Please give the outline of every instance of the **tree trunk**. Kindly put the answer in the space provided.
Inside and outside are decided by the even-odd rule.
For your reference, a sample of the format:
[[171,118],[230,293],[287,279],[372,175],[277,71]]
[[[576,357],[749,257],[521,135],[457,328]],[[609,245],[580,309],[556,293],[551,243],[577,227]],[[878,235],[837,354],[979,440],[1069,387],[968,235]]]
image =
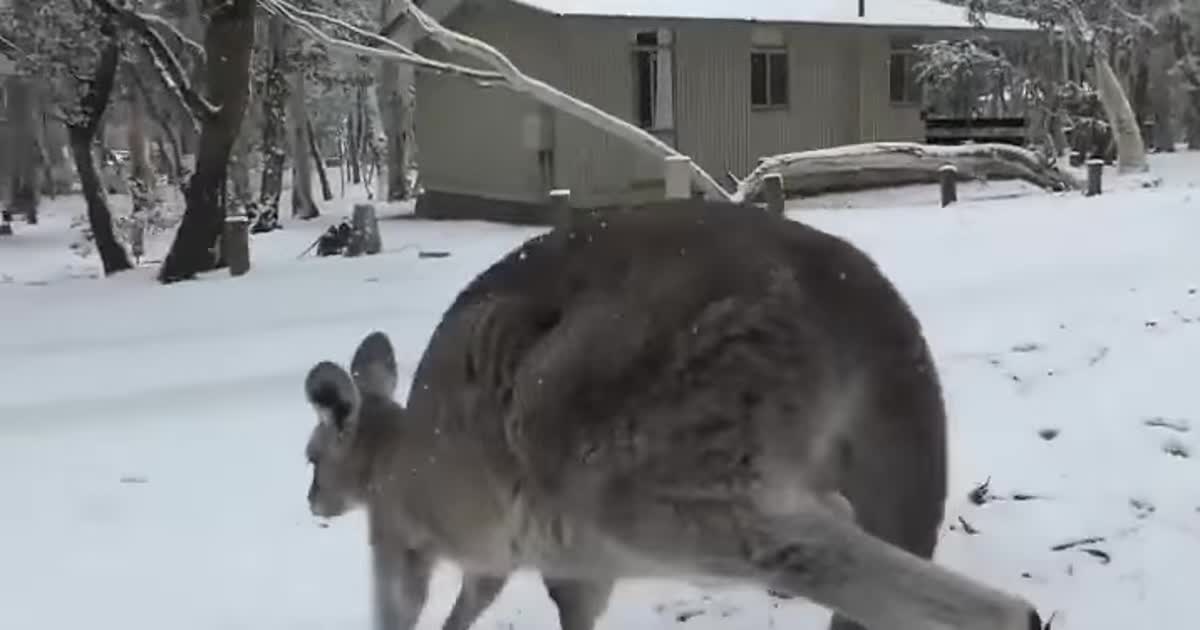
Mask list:
[[205,74],[208,98],[219,110],[216,115],[206,118],[202,124],[195,169],[186,192],[186,209],[175,239],[159,274],[160,282],[171,282],[192,278],[197,273],[215,268],[216,260],[214,249],[223,227],[224,212],[220,204],[220,196],[227,174],[230,152],[240,128],[248,95],[250,60],[255,37],[255,0],[205,0],[204,8],[210,17],[204,43],[207,60]]
[[33,79],[23,78],[10,79],[7,90],[11,134],[9,144],[11,172],[10,177],[8,208],[11,213],[23,215],[29,223],[36,223],[41,191],[40,179],[42,150],[40,145]]
[[80,181],[83,195],[86,202],[89,225],[100,257],[105,275],[109,275],[132,268],[127,252],[116,240],[110,212],[91,149],[93,134],[83,127],[73,126],[68,129],[71,151]]
[[361,146],[359,132],[359,109],[357,106],[347,119],[347,160],[343,165],[343,169],[349,168],[349,179],[354,184],[361,184],[361,178],[360,162],[361,150]]
[[1200,150],[1200,62],[1196,58],[1196,41],[1191,28],[1183,16],[1175,16],[1171,19],[1170,32],[1174,56],[1181,76],[1182,90],[1186,97],[1184,112],[1188,148],[1192,150]]
[[[206,30],[204,16],[205,10],[212,4],[211,0],[186,0],[178,4],[184,7],[184,17],[180,25],[182,33],[196,42],[202,42],[206,36]],[[195,125],[186,123],[191,119],[191,115],[186,108],[179,104],[177,99],[173,99],[174,117],[184,122],[179,125],[178,141],[183,154],[195,156],[197,149],[199,132]],[[190,74],[189,79],[193,85],[198,85],[205,80],[204,75],[204,68],[198,64]],[[183,54],[181,50],[177,55]]]
[[130,158],[130,177],[150,183],[153,176],[153,170],[149,159],[146,129],[146,111],[144,102],[140,95],[134,92],[129,100],[129,119],[127,123],[127,129]]
[[1069,173],[1049,164],[1036,153],[1024,148],[1003,144],[986,144],[947,146],[900,142],[878,142],[844,146],[779,155],[762,160],[750,175],[738,184],[734,201],[746,201],[757,197],[761,193],[763,178],[770,173],[780,173],[789,193],[807,196],[840,191],[849,191],[923,183],[937,183],[940,178],[939,169],[946,164],[955,165],[960,179],[1019,179],[1047,189],[1058,190],[1080,188],[1080,183]]
[[[414,71],[412,66],[394,61],[383,61],[379,67],[377,95],[382,128],[386,138],[387,157],[386,162],[386,197],[380,197],[392,201],[404,200],[409,196],[408,183],[408,156],[412,106],[410,92],[413,83]],[[380,0],[380,26],[388,24],[403,6],[403,2],[392,0]],[[413,42],[412,29],[406,26],[399,29],[391,38],[399,44],[411,49]]]
[[1150,52],[1148,57],[1149,77],[1148,75],[1150,110],[1154,123],[1153,135],[1149,142],[1160,151],[1174,151],[1177,129],[1172,111],[1170,78],[1168,73],[1171,62],[1169,50],[1165,45],[1157,44]]
[[[52,197],[58,195],[70,193],[72,183],[69,177],[70,161],[68,157],[69,149],[65,125],[45,113],[47,108],[43,106],[43,113],[40,117],[42,124],[42,141],[47,159],[44,172],[43,192]],[[43,94],[43,99],[49,99],[48,95]]]
[[244,208],[254,200],[251,182],[251,157],[247,130],[245,130],[236,138],[230,161],[230,182],[232,190],[232,196],[231,201],[235,207]]
[[269,20],[269,41],[270,51],[263,100],[262,155],[263,167],[260,188],[260,210],[278,215],[282,189],[282,179],[286,153],[283,147],[287,109],[286,105],[288,88],[285,74],[286,62],[286,24],[280,16],[271,16]]
[[1147,126],[1152,119],[1150,95],[1150,70],[1147,55],[1138,55],[1132,71],[1132,106],[1136,120],[1143,131],[1143,140],[1152,146],[1152,138],[1146,135]]
[[1200,87],[1189,86],[1185,86],[1184,91],[1187,96],[1187,102],[1185,105],[1185,123],[1186,139],[1189,150],[1200,150]]
[[302,68],[296,68],[293,73],[290,87],[288,120],[291,127],[291,139],[293,171],[292,192],[292,216],[305,220],[316,218],[320,213],[312,194],[313,182],[312,183],[313,168],[309,146],[307,103],[304,72]]
[[79,119],[67,128],[68,140],[87,206],[89,224],[105,274],[109,275],[132,268],[128,255],[115,238],[111,215],[92,151],[92,146],[103,115],[110,101],[120,55],[120,43],[116,36],[114,24],[108,22],[102,26],[102,32],[107,38],[100,53],[97,65],[90,80],[81,82],[82,94],[79,105]]
[[1124,90],[1102,46],[1096,44],[1093,56],[1095,79],[1097,94],[1103,106],[1117,146],[1119,172],[1143,172],[1149,169],[1144,141],[1136,117]]
[[173,186],[177,185],[182,177],[183,159],[180,145],[180,141],[174,131],[174,126],[167,113],[153,99],[153,92],[148,89],[142,77],[135,67],[131,67],[132,71],[127,74],[132,81],[136,97],[140,99],[143,111],[153,122],[157,130],[154,142],[164,163],[159,166],[160,172],[167,176],[169,183]]
[[386,135],[386,178],[380,185],[386,188],[385,198],[390,201],[405,200],[408,196],[407,160],[408,136],[407,131],[408,109],[407,86],[411,82],[404,79],[411,76],[411,66],[400,66],[397,62],[385,61],[380,64],[380,72],[378,92],[380,113],[383,130]]
[[254,96],[252,92],[247,98],[246,112],[231,153],[229,184],[232,190],[230,201],[233,207],[241,209],[249,206],[255,201],[251,181],[251,171],[253,164],[251,145],[250,141],[252,133],[256,128],[256,120],[252,113],[255,108]]
[[316,170],[322,190],[323,199],[328,202],[333,200],[333,194],[331,186],[311,120],[308,120],[306,124],[310,154]]

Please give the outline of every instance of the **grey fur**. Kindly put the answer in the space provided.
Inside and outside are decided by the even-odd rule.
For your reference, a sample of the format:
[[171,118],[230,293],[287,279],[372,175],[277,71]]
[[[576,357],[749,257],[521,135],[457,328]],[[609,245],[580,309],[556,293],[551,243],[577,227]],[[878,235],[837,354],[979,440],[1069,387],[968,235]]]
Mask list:
[[306,390],[323,419],[351,409],[345,422],[319,422],[307,448],[317,464],[309,500],[315,514],[333,516],[364,505],[375,558],[377,629],[410,630],[424,605],[430,568],[439,557],[453,561],[464,570],[464,587],[445,628],[463,630],[490,604],[513,569],[539,569],[567,630],[589,630],[603,610],[615,579],[638,576],[754,583],[830,607],[837,630],[866,626],[874,630],[1026,630],[1039,621],[1031,605],[932,563],[946,492],[945,414],[939,379],[918,322],[899,293],[866,255],[841,239],[749,206],[689,200],[585,217],[570,230],[532,239],[478,276],[445,312],[419,363],[405,410],[380,383],[395,383],[395,362],[385,336],[375,333],[362,342],[353,379],[322,363],[312,369]]

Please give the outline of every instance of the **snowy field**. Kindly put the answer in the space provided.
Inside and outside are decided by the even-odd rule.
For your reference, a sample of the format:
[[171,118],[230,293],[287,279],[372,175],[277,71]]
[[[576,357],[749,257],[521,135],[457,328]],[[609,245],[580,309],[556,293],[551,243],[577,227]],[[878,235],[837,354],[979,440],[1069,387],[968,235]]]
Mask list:
[[[482,224],[386,220],[384,254],[360,259],[297,257],[322,229],[349,208],[254,239],[252,274],[235,280],[223,272],[165,288],[153,283],[153,265],[107,280],[96,278],[98,263],[71,253],[69,221],[83,209],[78,197],[49,201],[40,226],[16,225],[17,235],[0,240],[0,628],[7,630],[304,630],[369,628],[367,549],[360,515],[321,528],[308,514],[305,498],[309,478],[302,447],[315,418],[302,398],[301,381],[311,364],[326,357],[345,362],[363,334],[377,327],[391,334],[406,379],[441,313],[464,282],[538,229]],[[1200,389],[1200,154],[1154,156],[1156,186],[1143,176],[1113,182],[1103,198],[1049,195],[1012,184],[963,187],[961,204],[940,210],[932,186],[798,202],[789,215],[851,239],[878,259],[921,316],[940,364],[952,417],[952,490],[938,560],[1033,600],[1057,630],[1117,630],[1189,627],[1200,614]],[[822,629],[827,612],[798,600],[776,602],[754,588],[704,589],[668,582],[622,582],[599,626],[604,629]],[[552,630],[558,627],[553,607],[538,582],[525,573],[513,581],[476,628]],[[457,572],[446,566],[437,574],[422,630],[438,629],[457,591]],[[447,258],[419,258],[419,250],[446,250]]]

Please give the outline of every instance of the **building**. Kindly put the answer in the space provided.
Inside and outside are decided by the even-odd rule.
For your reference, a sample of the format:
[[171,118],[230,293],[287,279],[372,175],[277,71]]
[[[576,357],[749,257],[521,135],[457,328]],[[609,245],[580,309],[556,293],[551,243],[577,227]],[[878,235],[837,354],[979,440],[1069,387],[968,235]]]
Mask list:
[[[746,175],[761,156],[864,141],[924,139],[924,128],[912,46],[916,41],[961,37],[971,28],[964,9],[932,0],[464,0],[443,21],[448,27],[484,40],[506,54],[522,71],[644,128],[691,157],[715,177]],[[540,220],[549,189],[568,188],[576,207],[598,207],[663,196],[663,166],[587,125],[501,87],[484,87],[460,77],[418,74],[416,124],[421,182],[425,191],[418,203],[417,214],[430,217],[487,217],[513,221]],[[1037,27],[1020,20],[993,15],[986,26],[991,37],[1029,35]],[[417,46],[422,55],[479,66],[478,62],[446,53],[427,40]]]

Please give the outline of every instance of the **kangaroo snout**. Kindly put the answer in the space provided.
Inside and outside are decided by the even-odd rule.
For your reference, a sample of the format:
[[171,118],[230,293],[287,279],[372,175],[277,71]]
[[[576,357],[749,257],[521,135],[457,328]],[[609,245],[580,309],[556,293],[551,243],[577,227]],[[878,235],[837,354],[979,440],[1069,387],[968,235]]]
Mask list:
[[343,498],[322,491],[315,476],[310,485],[307,496],[307,500],[310,512],[313,516],[321,518],[336,518],[349,511],[348,503]]

